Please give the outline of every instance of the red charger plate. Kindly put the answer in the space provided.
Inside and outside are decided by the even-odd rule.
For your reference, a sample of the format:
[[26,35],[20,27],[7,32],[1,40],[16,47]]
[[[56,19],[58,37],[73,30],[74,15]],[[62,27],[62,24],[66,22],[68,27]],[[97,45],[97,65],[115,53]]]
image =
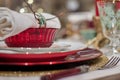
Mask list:
[[81,49],[79,50],[66,51],[56,52],[49,53],[37,54],[19,54],[21,53],[12,54],[0,53],[0,65],[8,65],[23,66],[31,66],[40,65],[38,66],[43,65],[49,65],[64,64],[69,63],[80,62],[89,60],[97,58],[101,56],[102,54],[102,52],[101,51],[89,48],[84,48],[86,49],[82,49],[83,51],[88,50],[94,50],[86,53],[80,54],[81,55],[73,60],[65,60],[65,56],[66,58],[69,54],[70,55],[77,53],[79,51],[81,51]]

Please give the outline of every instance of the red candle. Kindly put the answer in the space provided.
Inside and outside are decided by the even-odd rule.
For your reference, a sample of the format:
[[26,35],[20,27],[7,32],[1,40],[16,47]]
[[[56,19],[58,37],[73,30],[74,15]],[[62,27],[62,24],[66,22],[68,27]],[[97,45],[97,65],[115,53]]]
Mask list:
[[117,1],[115,5],[117,10],[120,9],[120,1]]
[[95,8],[96,16],[99,16],[98,6],[97,5],[97,1],[101,1],[99,0],[95,0]]

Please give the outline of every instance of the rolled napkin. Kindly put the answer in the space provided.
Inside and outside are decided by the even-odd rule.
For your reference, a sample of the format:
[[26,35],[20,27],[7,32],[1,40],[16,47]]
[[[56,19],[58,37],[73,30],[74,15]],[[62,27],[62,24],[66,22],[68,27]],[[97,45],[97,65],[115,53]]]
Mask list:
[[[27,29],[32,27],[33,28],[38,28],[39,26],[39,25],[36,20],[33,14],[31,13],[19,13],[17,12],[4,7],[0,7],[0,40],[3,40],[7,38],[8,37],[13,36]],[[56,17],[56,18],[46,21],[46,27],[53,28],[60,28],[61,26],[59,19]],[[40,13],[46,18],[44,19],[48,19],[54,17],[56,16],[46,13]]]

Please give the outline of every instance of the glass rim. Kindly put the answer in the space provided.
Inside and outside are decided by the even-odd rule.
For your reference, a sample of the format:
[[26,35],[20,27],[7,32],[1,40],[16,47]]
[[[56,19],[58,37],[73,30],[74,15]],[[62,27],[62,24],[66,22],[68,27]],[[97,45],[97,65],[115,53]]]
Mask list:
[[120,1],[120,0],[97,0],[100,1],[111,2],[116,3],[114,2]]

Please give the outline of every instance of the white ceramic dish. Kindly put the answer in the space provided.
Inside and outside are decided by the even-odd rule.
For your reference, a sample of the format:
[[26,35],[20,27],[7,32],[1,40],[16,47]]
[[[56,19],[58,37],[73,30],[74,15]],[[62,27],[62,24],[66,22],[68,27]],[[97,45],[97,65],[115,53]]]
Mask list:
[[0,52],[8,52],[6,53],[11,52],[9,53],[13,52],[11,53],[16,52],[21,52],[19,53],[23,52],[21,53],[26,52],[32,53],[36,53],[40,52],[38,53],[49,52],[54,52],[63,51],[67,49],[67,48],[71,46],[68,44],[60,44],[54,43],[51,47],[47,48],[31,48],[17,47],[0,47]]

